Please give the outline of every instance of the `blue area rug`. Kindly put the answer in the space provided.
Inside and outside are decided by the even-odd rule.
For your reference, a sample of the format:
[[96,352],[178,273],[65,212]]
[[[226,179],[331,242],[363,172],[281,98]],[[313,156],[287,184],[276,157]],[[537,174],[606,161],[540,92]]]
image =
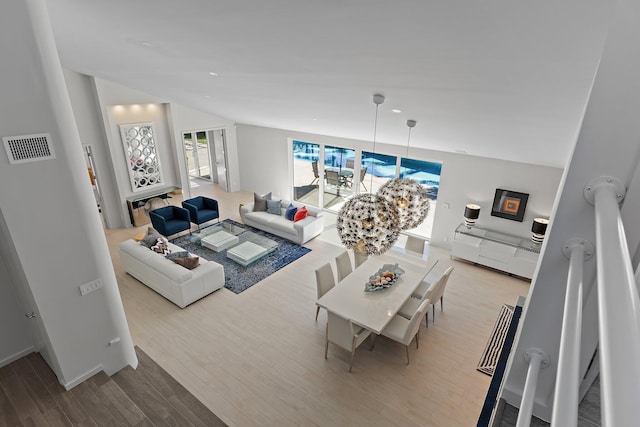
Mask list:
[[[271,234],[227,219],[223,221],[245,228],[249,231],[270,239],[278,243],[278,248],[273,252],[245,267],[227,258],[226,251],[216,252],[201,246],[194,235],[186,235],[173,239],[172,242],[193,254],[210,261],[214,261],[224,266],[225,276],[225,287],[237,294],[245,290],[292,262],[308,253],[312,250]],[[245,240],[240,233],[239,238],[240,244]]]

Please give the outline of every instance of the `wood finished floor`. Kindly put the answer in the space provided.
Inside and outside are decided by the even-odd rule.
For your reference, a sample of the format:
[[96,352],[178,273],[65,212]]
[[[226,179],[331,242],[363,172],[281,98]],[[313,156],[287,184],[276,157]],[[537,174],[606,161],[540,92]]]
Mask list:
[[53,372],[38,353],[32,353],[0,369],[0,426],[14,427],[31,426],[189,426],[205,427],[210,426],[226,426],[222,421],[142,351],[136,347],[139,363],[137,370],[127,367],[111,377],[101,372],[67,392],[59,383]]
[[[376,340],[375,350],[371,353],[366,345],[357,350],[352,374],[347,372],[349,352],[330,345],[328,359],[324,359],[326,313],[321,312],[318,322],[314,322],[316,293],[314,269],[333,258],[343,249],[318,237],[306,244],[313,251],[238,295],[223,288],[182,310],[123,272],[117,248],[120,242],[146,230],[142,227],[106,231],[125,309],[134,342],[225,422],[232,426],[470,426],[476,423],[491,378],[475,370],[502,304],[515,304],[519,295],[528,295],[529,282],[449,258],[449,251],[432,247],[429,253],[456,267],[446,287],[444,312],[436,311],[436,322],[421,328],[420,349],[411,346],[411,364],[407,367],[403,346],[382,338]],[[239,220],[238,203],[251,203],[253,195],[247,192],[226,193],[211,184],[193,188],[193,194],[209,195],[219,200],[223,218]],[[178,205],[178,197],[170,200]]]

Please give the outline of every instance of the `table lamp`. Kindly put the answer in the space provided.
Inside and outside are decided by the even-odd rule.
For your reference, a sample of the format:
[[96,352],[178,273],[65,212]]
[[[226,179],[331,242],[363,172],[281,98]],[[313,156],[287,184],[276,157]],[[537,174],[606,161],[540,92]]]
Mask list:
[[466,227],[470,228],[475,226],[475,220],[479,218],[480,206],[475,204],[467,204],[465,208],[464,217],[464,223]]

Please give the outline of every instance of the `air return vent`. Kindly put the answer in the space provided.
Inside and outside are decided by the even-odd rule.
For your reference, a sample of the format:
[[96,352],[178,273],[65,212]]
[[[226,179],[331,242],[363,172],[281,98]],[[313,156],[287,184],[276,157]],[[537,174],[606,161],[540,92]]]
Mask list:
[[3,137],[3,140],[10,163],[14,164],[56,158],[50,143],[50,135],[46,133],[38,134],[18,136],[8,137]]

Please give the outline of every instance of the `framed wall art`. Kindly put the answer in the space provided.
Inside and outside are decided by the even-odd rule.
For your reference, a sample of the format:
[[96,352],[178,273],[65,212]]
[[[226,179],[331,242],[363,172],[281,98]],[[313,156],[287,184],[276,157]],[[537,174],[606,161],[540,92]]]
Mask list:
[[500,189],[496,189],[492,208],[491,215],[494,216],[521,222],[523,222],[526,205],[528,200],[529,194],[508,190]]
[[163,181],[156,143],[154,138],[155,134],[152,123],[148,123],[126,124],[120,125],[120,130],[124,148],[129,175],[133,192],[149,189],[163,184]]

